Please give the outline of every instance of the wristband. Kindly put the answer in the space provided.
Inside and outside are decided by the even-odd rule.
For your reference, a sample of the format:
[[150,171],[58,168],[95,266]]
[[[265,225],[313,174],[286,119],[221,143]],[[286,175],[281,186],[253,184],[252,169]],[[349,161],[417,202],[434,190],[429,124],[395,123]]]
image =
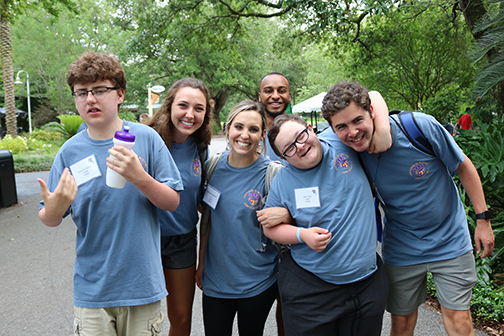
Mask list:
[[297,230],[297,231],[296,235],[298,240],[300,243],[305,243],[301,240],[300,233],[300,232],[302,228],[300,226]]

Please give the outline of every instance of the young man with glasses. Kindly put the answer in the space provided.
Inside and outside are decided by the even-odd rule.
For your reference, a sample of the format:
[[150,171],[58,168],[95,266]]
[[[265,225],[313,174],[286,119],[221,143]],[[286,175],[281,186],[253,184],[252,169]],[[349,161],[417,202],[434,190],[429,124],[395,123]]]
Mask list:
[[286,335],[380,335],[387,291],[387,280],[380,258],[376,253],[377,234],[372,194],[365,174],[359,164],[357,155],[341,143],[332,145],[320,141],[305,120],[296,115],[284,115],[276,118],[269,132],[269,139],[275,153],[287,161],[286,166],[273,179],[265,207],[283,207],[289,210],[297,225],[282,224],[272,227],[264,226],[264,232],[270,239],[282,244],[291,244],[291,250],[283,255],[279,266],[278,283],[282,305]]
[[[77,227],[74,278],[74,301],[75,321],[74,326],[76,335],[153,335],[161,332],[163,318],[160,308],[160,301],[167,295],[160,255],[160,231],[156,207],[173,212],[179,204],[179,192],[183,187],[178,170],[162,139],[153,129],[144,125],[121,120],[118,116],[119,105],[123,102],[126,83],[124,70],[117,59],[103,54],[88,52],[79,57],[69,68],[67,78],[78,112],[87,124],[87,130],[77,134],[66,142],[59,151],[52,165],[48,183],[39,178],[43,200],[40,204],[39,217],[44,224],[51,227],[58,226],[69,213]],[[136,137],[133,150],[114,145],[112,139],[117,131],[123,130],[127,125]],[[122,190],[108,187],[105,180],[107,168],[114,170],[129,182]]]

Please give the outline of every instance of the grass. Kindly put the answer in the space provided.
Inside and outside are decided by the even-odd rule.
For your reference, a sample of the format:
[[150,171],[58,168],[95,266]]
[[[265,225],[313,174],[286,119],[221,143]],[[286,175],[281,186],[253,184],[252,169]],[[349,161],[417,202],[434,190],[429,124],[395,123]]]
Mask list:
[[16,173],[32,172],[37,171],[48,171],[51,167],[56,153],[24,152],[25,153],[17,154],[13,154],[14,165],[14,169]]

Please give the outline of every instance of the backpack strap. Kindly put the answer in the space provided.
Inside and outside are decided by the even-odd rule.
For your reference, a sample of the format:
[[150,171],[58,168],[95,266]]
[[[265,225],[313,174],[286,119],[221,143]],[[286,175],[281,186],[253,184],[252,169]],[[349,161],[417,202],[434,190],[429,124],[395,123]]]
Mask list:
[[268,165],[265,176],[265,193],[260,202],[260,208],[261,210],[264,206],[265,202],[270,189],[270,185],[273,178],[280,170],[283,166],[283,164],[279,161],[271,161]]
[[[409,111],[394,110],[389,113],[394,121],[407,137],[412,144],[418,149],[432,156],[436,156],[433,150],[432,146],[419,127],[414,117],[413,113]],[[395,115],[398,115],[396,120]]]
[[[218,153],[213,156],[206,162],[205,169],[205,176],[203,190],[203,196],[208,186],[208,182],[210,179],[221,157],[222,153]],[[210,212],[209,206],[204,207],[201,219],[201,235],[206,234],[208,227],[208,223]]]
[[200,194],[203,195],[205,191],[206,174],[206,170],[205,163],[207,159],[208,153],[208,145],[202,143],[197,144],[198,154],[200,161],[202,171],[201,175]]
[[[282,162],[278,161],[270,161],[267,168],[265,175],[265,191],[264,195],[261,199],[259,209],[263,209],[270,189],[270,185],[272,180],[277,173],[281,170],[283,166]],[[275,245],[281,250],[283,245],[277,244],[268,238],[266,236],[266,242],[264,242],[263,237],[264,236],[262,225],[259,224],[259,237],[261,244],[261,249],[255,249],[259,252],[264,252],[266,248],[268,241]]]

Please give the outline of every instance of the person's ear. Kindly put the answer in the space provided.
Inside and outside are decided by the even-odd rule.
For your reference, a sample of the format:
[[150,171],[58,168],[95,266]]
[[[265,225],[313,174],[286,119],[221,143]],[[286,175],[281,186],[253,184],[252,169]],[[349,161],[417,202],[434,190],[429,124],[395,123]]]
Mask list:
[[262,103],[261,97],[261,93],[259,91],[258,93],[258,102]]
[[266,134],[267,130],[265,129],[264,128],[263,133],[261,137],[261,141],[264,141],[265,139]]
[[123,88],[121,88],[117,90],[118,94],[118,97],[119,103],[122,103],[124,99],[125,92]]
[[373,110],[373,106],[371,105],[370,104],[371,119],[375,120],[374,119],[375,115]]

